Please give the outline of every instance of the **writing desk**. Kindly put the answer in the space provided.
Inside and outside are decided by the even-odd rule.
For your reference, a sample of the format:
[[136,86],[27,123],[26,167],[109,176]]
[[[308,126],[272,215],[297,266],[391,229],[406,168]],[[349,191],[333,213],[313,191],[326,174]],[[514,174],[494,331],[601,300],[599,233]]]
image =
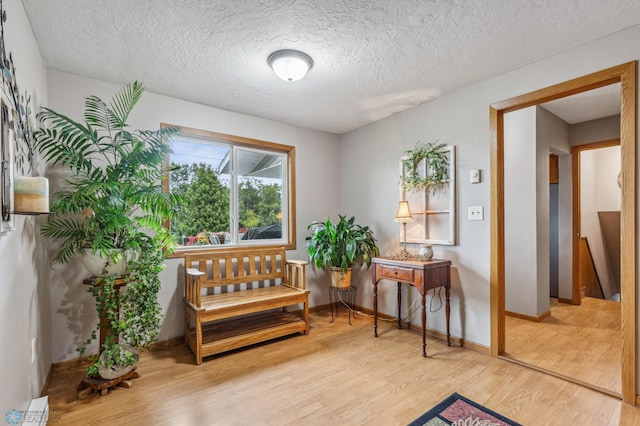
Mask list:
[[398,328],[402,328],[401,323],[401,283],[407,283],[415,287],[421,296],[422,344],[422,355],[426,358],[426,294],[429,289],[441,287],[445,288],[446,305],[445,306],[447,343],[450,347],[450,272],[451,260],[400,260],[378,257],[372,259],[373,266],[372,271],[372,279],[374,287],[374,336],[378,338],[377,327],[377,316],[378,312],[377,293],[378,281],[383,280],[397,281],[398,295]]

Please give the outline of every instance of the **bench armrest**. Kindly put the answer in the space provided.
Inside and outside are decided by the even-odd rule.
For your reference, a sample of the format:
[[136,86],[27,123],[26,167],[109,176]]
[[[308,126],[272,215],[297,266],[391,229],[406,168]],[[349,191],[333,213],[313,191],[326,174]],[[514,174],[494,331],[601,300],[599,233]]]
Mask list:
[[201,277],[207,274],[198,270],[194,268],[186,268],[185,281],[185,300],[197,308],[201,308],[201,290],[200,277]]
[[199,277],[205,275],[205,273],[198,270],[194,268],[187,268],[186,271],[187,274],[194,277]]
[[306,288],[306,282],[305,267],[309,262],[298,260],[286,260],[286,283],[287,285],[305,290]]

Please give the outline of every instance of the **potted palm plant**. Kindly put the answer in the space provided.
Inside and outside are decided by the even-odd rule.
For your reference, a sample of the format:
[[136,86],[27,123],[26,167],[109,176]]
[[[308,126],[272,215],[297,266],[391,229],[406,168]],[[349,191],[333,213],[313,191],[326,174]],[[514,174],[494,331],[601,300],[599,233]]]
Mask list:
[[[174,127],[157,130],[130,130],[127,119],[144,91],[142,84],[135,82],[122,88],[108,104],[95,96],[86,97],[83,123],[45,107],[37,116],[40,127],[34,134],[35,146],[51,166],[65,169],[69,174],[65,180],[66,189],[53,194],[48,221],[42,228],[43,235],[60,241],[61,246],[54,260],[65,263],[73,258],[94,255],[100,259],[92,273],[99,284],[89,287],[96,301],[99,317],[108,324],[108,334],[101,351],[104,356],[87,370],[89,375],[95,375],[100,367],[110,368],[134,363],[136,356],[118,343],[128,343],[135,347],[144,347],[156,340],[160,326],[160,306],[157,299],[160,283],[158,275],[162,271],[165,254],[173,248],[169,232],[163,226],[164,221],[171,218],[184,200],[180,197],[164,191],[161,180],[166,170],[163,164],[170,149],[165,137],[178,131]],[[111,270],[112,266],[125,258],[129,259],[128,272],[122,277],[123,270]],[[79,350],[81,354],[96,337],[96,331]],[[116,280],[126,281],[126,289],[116,289]]]
[[313,266],[321,269],[330,268],[333,287],[349,287],[351,283],[351,270],[354,265],[363,264],[369,269],[373,257],[380,254],[372,232],[369,227],[356,224],[354,216],[348,219],[343,215],[339,215],[339,221],[333,224],[329,218],[326,222],[312,222],[307,229],[313,230],[312,235],[307,238],[306,248],[311,262]]

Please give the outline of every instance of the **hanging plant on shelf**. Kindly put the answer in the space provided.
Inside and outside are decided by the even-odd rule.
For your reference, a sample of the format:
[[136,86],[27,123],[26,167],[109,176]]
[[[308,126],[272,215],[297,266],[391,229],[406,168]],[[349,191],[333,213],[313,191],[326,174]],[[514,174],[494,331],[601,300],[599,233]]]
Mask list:
[[[412,150],[405,151],[405,156],[402,160],[403,167],[405,171],[404,175],[400,177],[400,183],[403,191],[425,191],[434,195],[447,186],[449,181],[449,161],[445,151],[446,145],[442,144],[417,142],[415,148]],[[420,164],[424,159],[426,163],[425,177],[421,175],[419,170]]]

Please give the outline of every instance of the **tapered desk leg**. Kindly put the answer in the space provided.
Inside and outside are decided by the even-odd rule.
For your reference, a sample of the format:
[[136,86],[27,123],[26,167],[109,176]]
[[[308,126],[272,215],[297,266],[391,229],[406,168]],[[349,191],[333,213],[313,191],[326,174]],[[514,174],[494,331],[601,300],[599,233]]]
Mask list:
[[422,329],[422,346],[423,350],[422,353],[423,357],[426,357],[426,302],[426,294],[422,294],[421,297],[421,301],[422,309],[421,313]]
[[378,305],[377,296],[377,282],[373,282],[374,288],[374,298],[373,302],[374,308],[374,337],[378,337],[377,328]]
[[401,321],[401,297],[402,299],[401,292],[401,282],[398,282],[397,285],[397,289],[398,309],[398,329],[400,329],[402,328]]

